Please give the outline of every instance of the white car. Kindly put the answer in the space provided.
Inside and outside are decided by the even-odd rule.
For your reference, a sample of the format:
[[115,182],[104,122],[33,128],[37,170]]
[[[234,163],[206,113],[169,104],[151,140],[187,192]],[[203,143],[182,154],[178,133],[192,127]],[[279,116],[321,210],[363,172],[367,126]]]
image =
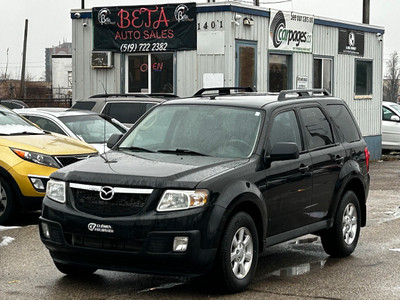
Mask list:
[[75,138],[94,146],[101,154],[109,150],[106,145],[109,137],[115,133],[120,134],[124,134],[128,128],[116,120],[106,116],[89,111],[77,110],[65,108],[45,107],[40,108],[35,108],[15,109],[14,111],[23,116],[43,129],[49,131]]
[[382,104],[382,151],[395,150],[400,150],[400,105],[396,103],[383,101]]

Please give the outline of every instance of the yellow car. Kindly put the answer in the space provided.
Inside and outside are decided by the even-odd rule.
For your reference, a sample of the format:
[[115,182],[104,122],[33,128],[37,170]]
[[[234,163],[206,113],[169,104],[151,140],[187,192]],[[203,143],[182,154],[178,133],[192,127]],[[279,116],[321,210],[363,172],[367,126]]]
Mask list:
[[91,146],[83,142],[64,136],[43,131],[12,111],[0,105],[0,224],[4,223],[8,220],[17,212],[21,210],[31,210],[40,209],[42,200],[45,194],[46,185],[50,174],[64,166],[83,159],[93,155],[97,155],[97,151]]

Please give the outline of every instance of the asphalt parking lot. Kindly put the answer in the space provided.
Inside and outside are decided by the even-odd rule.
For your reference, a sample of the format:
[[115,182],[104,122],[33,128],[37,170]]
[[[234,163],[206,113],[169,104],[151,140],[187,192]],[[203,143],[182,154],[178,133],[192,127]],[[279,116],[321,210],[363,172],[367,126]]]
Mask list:
[[342,259],[331,259],[323,250],[319,239],[313,236],[307,236],[271,248],[260,258],[255,279],[246,292],[233,295],[224,295],[210,287],[212,283],[179,277],[167,277],[128,273],[113,272],[99,270],[91,277],[76,279],[63,275],[55,268],[47,251],[39,239],[37,224],[38,213],[24,214],[12,224],[17,228],[0,227],[0,299],[152,299],[156,298],[163,299],[295,299],[399,299],[400,291],[400,274],[399,270],[400,248],[400,188],[398,182],[400,178],[400,160],[395,156],[384,158],[389,160],[372,162],[370,171],[371,177],[371,184],[368,202],[368,217],[367,226],[362,229],[359,244],[352,256]]

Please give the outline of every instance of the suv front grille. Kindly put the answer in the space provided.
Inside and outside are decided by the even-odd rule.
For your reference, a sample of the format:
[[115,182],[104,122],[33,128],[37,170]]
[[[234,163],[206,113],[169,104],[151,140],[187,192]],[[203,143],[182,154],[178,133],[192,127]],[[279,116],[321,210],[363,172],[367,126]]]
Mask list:
[[70,183],[70,185],[76,209],[82,212],[88,213],[93,215],[105,217],[134,215],[138,213],[144,206],[152,193],[151,189],[118,188],[114,188],[114,196],[109,200],[105,200],[101,199],[100,194],[101,186],[86,185]]
[[76,162],[80,161],[89,157],[93,155],[94,154],[85,154],[83,155],[70,155],[56,156],[55,158],[60,164],[63,167]]

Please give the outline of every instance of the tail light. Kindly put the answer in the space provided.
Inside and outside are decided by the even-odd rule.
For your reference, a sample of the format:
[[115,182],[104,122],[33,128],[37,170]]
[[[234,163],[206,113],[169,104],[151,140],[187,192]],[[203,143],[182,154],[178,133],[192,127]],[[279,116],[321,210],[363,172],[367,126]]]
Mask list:
[[367,172],[369,172],[369,167],[370,153],[367,147],[366,146],[364,150],[365,154],[366,162]]

